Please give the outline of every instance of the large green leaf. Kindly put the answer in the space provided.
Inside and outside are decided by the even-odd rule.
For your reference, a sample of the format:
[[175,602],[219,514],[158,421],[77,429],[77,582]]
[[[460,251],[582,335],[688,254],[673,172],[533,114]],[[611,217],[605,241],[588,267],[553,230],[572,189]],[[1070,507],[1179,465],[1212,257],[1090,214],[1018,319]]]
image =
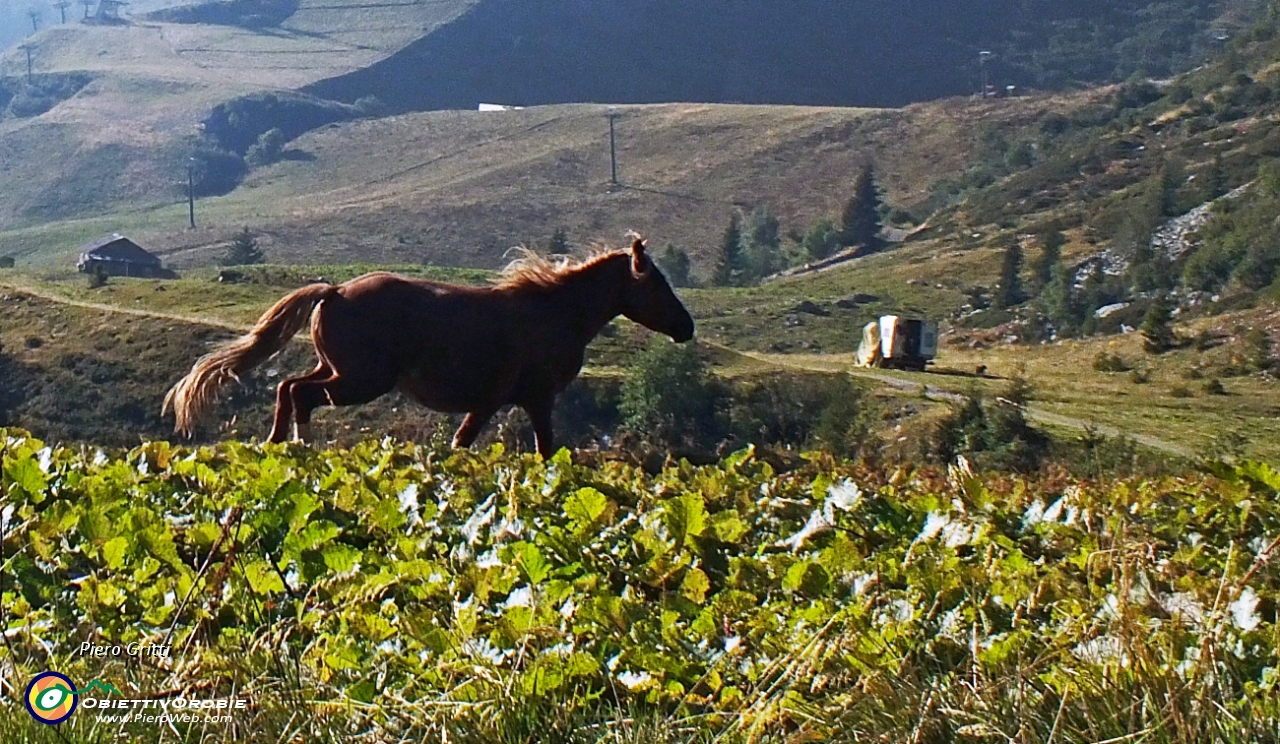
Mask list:
[[41,503],[45,497],[45,492],[48,487],[48,479],[33,455],[28,454],[20,458],[6,463],[4,469],[5,474],[12,485],[24,493],[35,503]]

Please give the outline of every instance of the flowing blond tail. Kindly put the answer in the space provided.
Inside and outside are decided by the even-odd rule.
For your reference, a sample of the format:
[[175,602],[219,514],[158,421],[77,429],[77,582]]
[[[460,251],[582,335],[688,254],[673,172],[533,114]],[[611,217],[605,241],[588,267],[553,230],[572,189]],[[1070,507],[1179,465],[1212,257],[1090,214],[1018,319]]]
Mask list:
[[175,414],[175,431],[190,437],[198,422],[216,400],[218,393],[224,386],[265,361],[278,352],[307,324],[314,309],[320,302],[336,294],[337,287],[327,284],[311,284],[282,298],[264,314],[248,334],[198,359],[190,372],[169,390],[163,402],[162,415],[166,415],[171,407]]

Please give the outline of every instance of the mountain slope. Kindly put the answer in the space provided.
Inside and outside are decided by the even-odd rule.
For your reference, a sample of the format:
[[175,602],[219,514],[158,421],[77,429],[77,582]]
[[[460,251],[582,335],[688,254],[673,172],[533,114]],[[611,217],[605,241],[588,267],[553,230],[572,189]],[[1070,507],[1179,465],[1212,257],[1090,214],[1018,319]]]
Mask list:
[[[4,161],[6,180],[17,186],[0,194],[0,226],[35,227],[51,220],[109,215],[116,210],[150,210],[182,196],[188,156],[196,149],[200,125],[217,105],[247,95],[298,89],[349,103],[376,95],[384,108],[403,111],[474,105],[481,100],[517,103],[569,101],[703,101],[885,105],[974,90],[979,84],[978,50],[995,50],[985,72],[992,85],[1054,86],[1117,77],[1139,69],[1160,75],[1198,61],[1218,30],[1237,27],[1257,12],[1254,0],[1129,0],[1061,6],[1036,0],[959,3],[928,0],[897,4],[868,0],[834,3],[812,0],[783,4],[758,0],[687,3],[674,0],[432,0],[428,2],[297,0],[236,0],[164,11],[121,26],[58,25],[31,36],[35,72],[46,76],[89,73],[93,80],[76,95],[38,116],[0,118],[0,148],[14,155]],[[0,72],[18,79],[25,75],[26,55],[12,48],[0,56]],[[275,125],[268,117],[246,135],[252,140]]]
[[1047,87],[1114,81],[1135,72],[1162,76],[1198,63],[1230,21],[1248,17],[1251,3],[1121,0],[1064,4],[1030,0],[965,1],[919,0],[912,2],[798,0],[782,4],[771,0],[611,0],[482,0],[461,17],[378,64],[308,88],[322,97],[350,100],[373,92],[397,110],[471,108],[483,100],[526,105],[584,101],[637,103],[683,101],[824,105],[889,106],[975,91],[983,78],[978,51],[994,50],[985,73],[990,84]]
[[620,185],[611,185],[608,128],[604,107],[584,105],[545,107],[503,112],[430,112],[331,125],[297,139],[282,162],[257,170],[230,195],[197,200],[198,230],[186,230],[186,207],[176,192],[162,207],[96,220],[69,220],[0,232],[0,253],[13,252],[26,263],[65,263],[82,236],[124,229],[180,267],[212,262],[229,235],[247,225],[261,236],[271,260],[279,262],[426,262],[495,268],[511,245],[544,242],[556,228],[566,228],[574,244],[617,239],[628,229],[642,230],[661,246],[674,242],[689,251],[705,272],[715,260],[714,247],[734,211],[765,207],[782,219],[782,231],[804,231],[816,219],[841,207],[862,162],[875,161],[888,203],[927,214],[932,207],[932,183],[972,166],[984,129],[973,122],[1016,130],[1032,127],[1045,116],[1070,112],[1096,98],[1095,94],[1015,99],[992,105],[970,100],[951,100],[894,111],[833,108],[674,104],[620,107],[616,126]]

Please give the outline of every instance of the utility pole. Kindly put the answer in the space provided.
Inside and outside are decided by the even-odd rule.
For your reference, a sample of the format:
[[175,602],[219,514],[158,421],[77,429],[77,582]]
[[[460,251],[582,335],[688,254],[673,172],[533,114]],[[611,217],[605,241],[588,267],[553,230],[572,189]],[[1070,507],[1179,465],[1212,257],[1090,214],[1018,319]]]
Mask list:
[[90,12],[92,8],[95,3],[95,0],[80,0],[80,4],[84,5],[84,19],[88,19],[90,16]]
[[42,12],[37,8],[32,8],[27,11],[27,13],[32,23],[33,28],[33,32],[38,31],[38,25]]
[[61,16],[61,23],[65,25],[66,23],[66,10],[70,7],[71,3],[70,0],[56,0],[58,1],[53,3],[53,7],[57,8],[60,12]]
[[614,107],[609,107],[607,111],[607,117],[609,121],[611,162],[611,183],[618,186],[616,150],[615,121],[620,115]]
[[979,59],[981,71],[981,98],[987,99],[989,86],[987,64],[993,53],[989,51],[979,51]]
[[27,62],[27,81],[28,85],[32,85],[32,52],[34,48],[33,45],[24,43],[18,47],[26,52]]
[[194,171],[196,160],[192,157],[187,160],[188,188],[189,214],[189,224],[191,229],[196,228],[194,213]]

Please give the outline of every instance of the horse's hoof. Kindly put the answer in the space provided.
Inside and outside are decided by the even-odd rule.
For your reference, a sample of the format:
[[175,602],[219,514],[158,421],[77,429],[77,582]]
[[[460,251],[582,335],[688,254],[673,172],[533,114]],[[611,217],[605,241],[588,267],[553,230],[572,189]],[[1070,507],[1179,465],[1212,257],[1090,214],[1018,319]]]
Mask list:
[[305,444],[311,443],[312,435],[311,425],[308,423],[297,423],[295,426],[295,432],[294,441]]

